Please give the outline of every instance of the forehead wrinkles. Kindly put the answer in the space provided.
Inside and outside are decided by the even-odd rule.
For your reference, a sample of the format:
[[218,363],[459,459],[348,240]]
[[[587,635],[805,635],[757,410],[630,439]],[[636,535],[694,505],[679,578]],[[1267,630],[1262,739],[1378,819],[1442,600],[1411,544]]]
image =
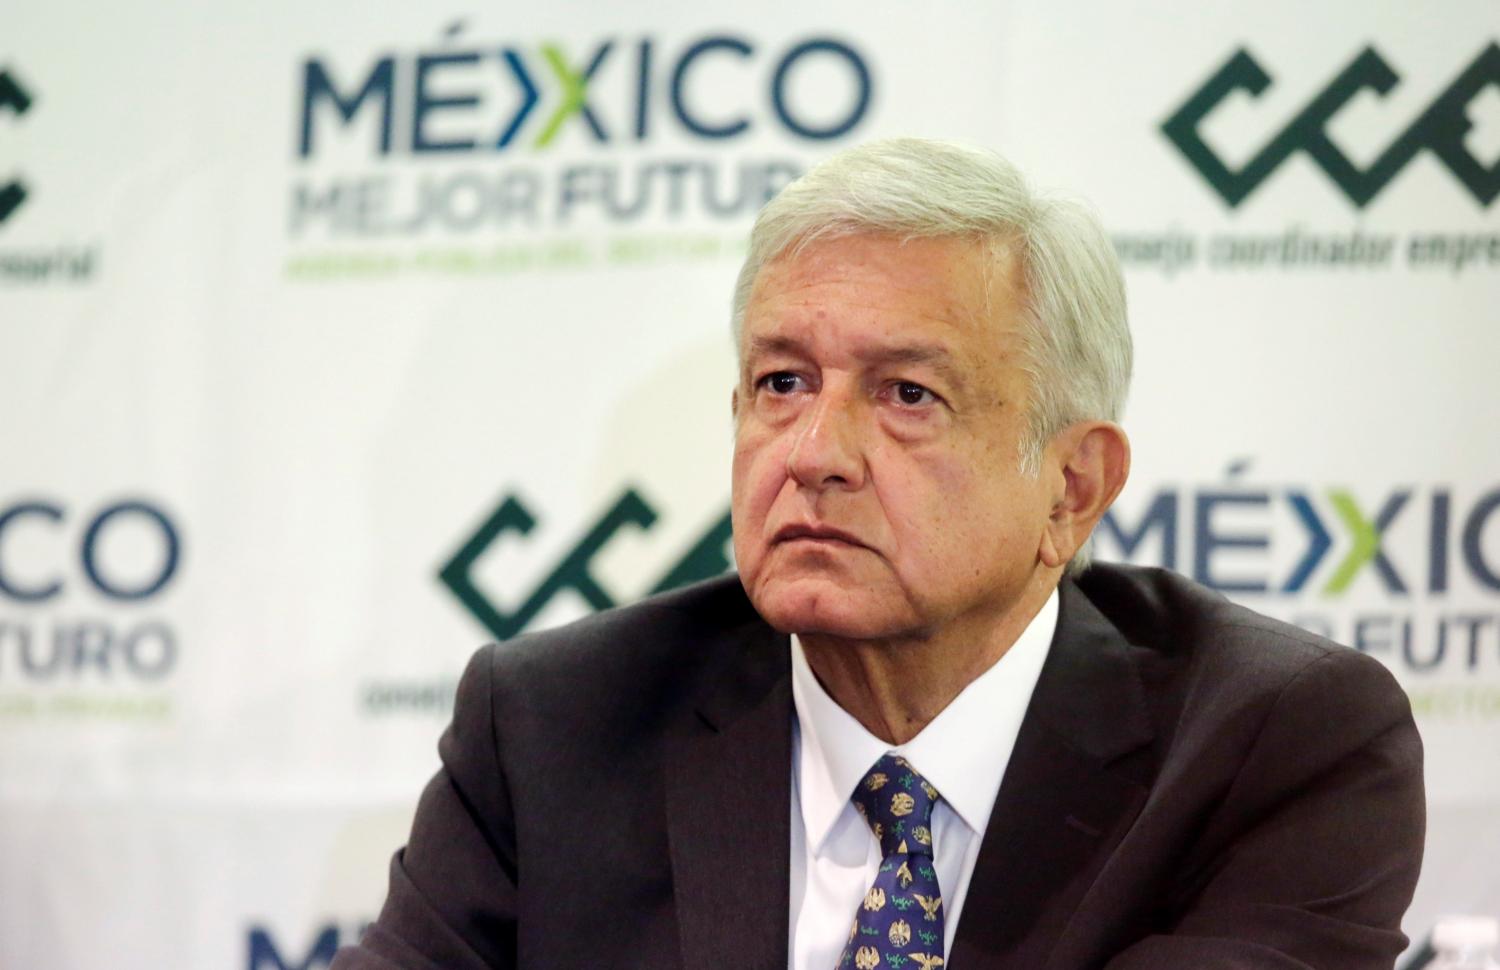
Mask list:
[[[827,318],[831,312],[881,323],[926,320],[960,330],[976,325],[982,328],[992,327],[993,258],[987,245],[960,237],[902,239],[891,236],[869,234],[822,239],[802,249],[795,249],[768,262],[757,277],[747,308],[747,323],[769,315],[778,322],[810,323]],[[891,291],[907,299],[898,309],[890,306]]]

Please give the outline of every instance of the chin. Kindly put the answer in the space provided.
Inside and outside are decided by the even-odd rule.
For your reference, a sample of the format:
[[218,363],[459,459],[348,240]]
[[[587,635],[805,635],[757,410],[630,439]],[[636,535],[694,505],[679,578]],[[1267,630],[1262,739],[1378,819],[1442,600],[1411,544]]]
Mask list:
[[865,589],[852,590],[826,580],[805,579],[800,581],[786,582],[772,580],[750,587],[750,598],[757,611],[776,631],[801,635],[816,634],[854,639],[871,639],[896,636],[918,625],[907,611],[891,607],[905,603],[901,594]]

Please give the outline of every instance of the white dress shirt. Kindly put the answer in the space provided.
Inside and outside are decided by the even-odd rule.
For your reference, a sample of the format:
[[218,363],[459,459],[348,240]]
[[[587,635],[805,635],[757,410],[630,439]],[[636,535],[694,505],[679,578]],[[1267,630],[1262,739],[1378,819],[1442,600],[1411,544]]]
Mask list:
[[792,682],[795,711],[791,795],[789,970],[835,970],[857,910],[883,859],[876,839],[849,799],[858,783],[879,758],[889,751],[902,755],[941,795],[931,822],[936,871],[944,902],[945,954],[950,951],[981,842],[1023,718],[1056,629],[1058,597],[1055,589],[1041,610],[1001,659],[967,686],[919,735],[894,749],[870,733],[830,697],[811,671],[797,636],[791,636]]

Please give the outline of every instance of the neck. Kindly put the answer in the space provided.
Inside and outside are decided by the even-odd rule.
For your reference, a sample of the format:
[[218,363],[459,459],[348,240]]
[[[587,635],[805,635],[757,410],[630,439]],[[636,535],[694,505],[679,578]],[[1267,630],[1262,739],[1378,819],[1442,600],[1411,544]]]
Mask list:
[[894,746],[904,744],[922,731],[960,692],[1002,658],[1036,616],[1056,585],[1056,576],[1029,585],[1024,594],[999,616],[957,619],[930,633],[878,639],[851,639],[821,634],[798,634],[809,666],[830,696],[873,735]]

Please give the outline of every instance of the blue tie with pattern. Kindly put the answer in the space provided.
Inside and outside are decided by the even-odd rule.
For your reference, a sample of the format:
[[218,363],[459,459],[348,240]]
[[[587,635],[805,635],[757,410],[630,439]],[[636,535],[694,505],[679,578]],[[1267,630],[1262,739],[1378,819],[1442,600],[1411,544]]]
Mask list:
[[884,859],[858,911],[837,970],[887,968],[894,970],[926,970],[944,965],[944,922],[942,900],[934,864],[931,816],[939,794],[904,759],[889,752],[878,760],[858,786],[851,799],[879,841]]

